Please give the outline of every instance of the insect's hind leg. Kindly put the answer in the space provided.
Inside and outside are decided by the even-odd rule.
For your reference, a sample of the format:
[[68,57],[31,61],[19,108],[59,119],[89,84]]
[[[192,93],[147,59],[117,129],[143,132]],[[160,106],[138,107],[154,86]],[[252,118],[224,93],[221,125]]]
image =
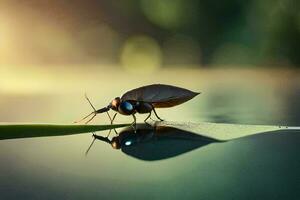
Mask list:
[[159,117],[156,112],[154,106],[153,109],[152,109],[155,115],[160,121],[165,121]]
[[148,116],[145,118],[144,122],[147,123],[147,121],[150,117],[151,118],[152,111],[150,111]]

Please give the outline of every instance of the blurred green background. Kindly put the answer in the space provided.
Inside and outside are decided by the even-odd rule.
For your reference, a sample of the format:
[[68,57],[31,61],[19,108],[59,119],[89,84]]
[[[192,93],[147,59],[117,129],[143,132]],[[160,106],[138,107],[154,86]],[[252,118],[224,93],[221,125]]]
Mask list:
[[230,66],[258,66],[299,67],[300,61],[300,22],[299,1],[293,0],[226,0],[222,1],[200,0],[136,0],[114,1],[95,0],[89,1],[71,0],[49,1],[30,0],[26,1],[0,0],[0,46],[1,64],[45,64],[49,65],[66,64],[75,64],[120,65],[129,70],[138,70],[142,67],[152,70],[160,67],[189,66],[205,67]]

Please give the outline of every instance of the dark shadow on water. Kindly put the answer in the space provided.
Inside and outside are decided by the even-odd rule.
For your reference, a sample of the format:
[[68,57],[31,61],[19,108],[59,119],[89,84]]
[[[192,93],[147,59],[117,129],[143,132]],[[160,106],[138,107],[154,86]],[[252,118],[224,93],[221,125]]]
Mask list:
[[165,159],[177,156],[195,149],[200,148],[212,143],[219,142],[218,140],[209,138],[189,132],[174,128],[170,127],[162,126],[152,126],[145,124],[138,124],[136,130],[132,128],[127,128],[116,134],[119,134],[111,139],[97,135],[94,135],[95,138],[110,144],[114,149],[120,149],[124,153],[135,158],[143,160],[152,161]]

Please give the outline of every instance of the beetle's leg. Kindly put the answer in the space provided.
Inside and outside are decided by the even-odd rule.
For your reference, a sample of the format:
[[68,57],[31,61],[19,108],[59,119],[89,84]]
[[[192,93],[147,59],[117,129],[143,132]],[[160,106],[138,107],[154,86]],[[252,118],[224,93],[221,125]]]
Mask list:
[[106,112],[110,120],[110,121],[112,125],[112,119],[108,111]]
[[113,122],[117,114],[117,113],[114,114],[112,118],[111,117],[108,111],[106,112],[110,120],[111,124],[113,124]]
[[110,129],[108,135],[105,137],[108,138],[110,136],[111,132],[111,130],[114,130],[115,134],[118,135],[118,133],[115,128],[114,129]]
[[134,119],[133,123],[131,125],[133,128],[135,133],[136,131],[136,117],[133,113],[132,115]]
[[112,128],[111,130],[110,128],[109,132],[106,137],[108,138],[110,136]]
[[148,116],[145,118],[144,122],[146,123],[149,118],[151,118],[152,111],[150,111]]
[[134,120],[132,124],[132,125],[136,125],[136,117],[133,113],[132,115]]
[[117,136],[118,135],[120,134],[116,131],[116,130],[115,128],[114,131]]
[[[112,125],[115,118],[117,114],[116,112],[111,120],[111,125]],[[107,136],[108,138],[110,134],[112,129],[110,129],[108,134]],[[115,128],[114,131],[116,132]],[[108,112],[107,111],[107,113],[108,113]]]
[[111,121],[111,124],[113,124],[113,122],[115,119],[118,113],[115,113]]
[[159,117],[156,112],[154,106],[153,108],[152,111],[153,109],[155,116],[161,121],[165,121]]

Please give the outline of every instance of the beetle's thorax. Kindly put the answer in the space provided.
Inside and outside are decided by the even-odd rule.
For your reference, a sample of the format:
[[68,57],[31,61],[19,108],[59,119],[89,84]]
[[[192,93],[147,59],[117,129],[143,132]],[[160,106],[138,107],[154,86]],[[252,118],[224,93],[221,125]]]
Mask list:
[[138,113],[147,113],[151,112],[151,111],[153,108],[152,104],[145,102],[136,102],[135,108]]

